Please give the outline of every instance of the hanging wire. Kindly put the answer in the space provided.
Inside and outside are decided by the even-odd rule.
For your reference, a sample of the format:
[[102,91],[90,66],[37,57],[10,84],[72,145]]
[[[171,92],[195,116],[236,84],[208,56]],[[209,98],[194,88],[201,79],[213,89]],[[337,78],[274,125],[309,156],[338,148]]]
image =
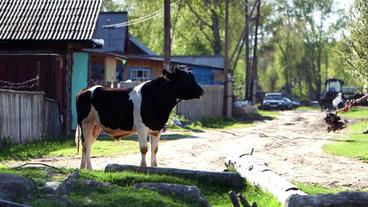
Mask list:
[[[112,24],[108,25],[104,25],[103,28],[117,28],[126,27],[132,25],[139,24],[153,19],[159,16],[163,15],[163,9],[161,9],[152,13],[134,20],[120,23]],[[178,4],[182,4],[184,0],[179,0],[169,5],[172,7]]]

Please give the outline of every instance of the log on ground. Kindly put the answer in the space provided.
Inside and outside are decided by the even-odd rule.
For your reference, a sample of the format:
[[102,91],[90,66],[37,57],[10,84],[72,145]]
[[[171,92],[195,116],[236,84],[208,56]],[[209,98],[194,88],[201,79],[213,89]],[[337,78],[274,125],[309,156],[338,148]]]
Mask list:
[[229,168],[235,168],[238,173],[250,183],[255,186],[259,186],[263,189],[271,193],[278,199],[280,203],[285,204],[287,200],[290,196],[296,194],[301,195],[305,195],[307,194],[301,191],[293,184],[288,181],[287,180],[271,170],[262,160],[256,159],[253,155],[245,155],[228,157],[226,160],[226,166]]
[[108,164],[105,169],[105,173],[106,172],[133,171],[134,172],[161,174],[172,176],[176,176],[185,178],[190,179],[200,179],[209,183],[219,183],[236,188],[244,188],[244,180],[238,173],[224,172],[201,171],[195,170],[179,169],[175,168],[147,167],[146,168],[133,165]]
[[285,206],[292,207],[311,207],[309,206],[318,207],[364,207],[368,206],[368,192],[340,192],[342,193],[332,194],[310,195],[292,195],[287,201]]

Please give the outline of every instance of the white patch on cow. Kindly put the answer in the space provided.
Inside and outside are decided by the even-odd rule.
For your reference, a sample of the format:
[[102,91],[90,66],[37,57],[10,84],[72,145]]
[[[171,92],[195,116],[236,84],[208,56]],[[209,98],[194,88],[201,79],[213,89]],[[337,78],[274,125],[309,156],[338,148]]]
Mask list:
[[133,104],[133,114],[134,124],[133,128],[137,131],[139,144],[142,158],[141,159],[141,167],[146,167],[146,162],[145,157],[148,149],[147,142],[147,138],[146,140],[148,129],[145,125],[142,120],[141,113],[141,109],[142,97],[141,90],[144,84],[148,83],[146,82],[143,83],[133,88],[131,92],[129,94],[129,100],[131,100]]
[[96,85],[88,89],[91,93],[91,99],[93,96],[93,94],[96,88],[100,87],[104,87],[100,85]]
[[141,113],[141,109],[142,97],[141,90],[142,88],[148,81],[136,86],[135,86],[129,94],[129,100],[131,100],[133,104],[133,109],[134,125],[133,129],[134,127],[138,132],[138,129],[142,127],[146,127],[143,122],[142,120]]

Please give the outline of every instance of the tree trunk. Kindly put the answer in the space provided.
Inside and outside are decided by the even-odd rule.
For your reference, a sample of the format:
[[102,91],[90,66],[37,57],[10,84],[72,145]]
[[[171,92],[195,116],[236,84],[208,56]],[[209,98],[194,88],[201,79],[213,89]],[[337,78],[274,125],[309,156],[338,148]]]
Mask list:
[[214,39],[212,44],[214,52],[215,55],[219,55],[221,54],[221,50],[222,44],[220,33],[219,16],[216,12],[212,10],[211,12],[212,26],[213,35]]

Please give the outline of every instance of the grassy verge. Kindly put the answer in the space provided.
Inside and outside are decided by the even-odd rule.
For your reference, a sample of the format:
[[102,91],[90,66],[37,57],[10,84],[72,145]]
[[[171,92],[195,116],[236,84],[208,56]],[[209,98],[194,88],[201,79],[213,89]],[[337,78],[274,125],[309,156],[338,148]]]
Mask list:
[[361,133],[366,130],[368,125],[368,107],[355,107],[348,112],[339,114],[344,118],[349,119],[355,120],[353,124],[348,123],[348,127],[344,133],[344,134],[340,136],[336,136],[336,141],[329,143],[324,146],[324,150],[329,153],[340,156],[344,156],[349,157],[360,159],[368,163],[368,135]]
[[[25,144],[17,144],[5,146],[1,147],[0,152],[0,161],[11,160],[26,160],[34,158],[38,158],[52,156],[58,156],[71,157],[77,155],[77,151],[73,138],[67,139],[48,139],[37,141],[31,143]],[[138,152],[138,143],[133,140],[122,140],[118,142],[111,138],[99,138],[92,147],[92,156],[109,156],[118,154],[127,153]]]
[[[10,144],[0,147],[0,161],[13,160],[28,160],[33,158],[50,157],[69,157],[78,156],[76,147],[73,138],[63,138],[61,139],[46,139],[33,142],[26,144]],[[119,141],[107,136],[100,136],[92,146],[92,156],[101,157],[105,157],[109,156],[126,154],[135,153],[139,152],[138,148],[139,149],[136,135],[124,138]],[[177,133],[163,134],[161,137],[162,142],[190,137],[191,137],[191,133],[186,132]],[[80,150],[79,155],[81,152],[81,145]]]
[[340,156],[345,156],[360,159],[368,163],[368,135],[362,133],[367,127],[368,121],[363,121],[348,126],[348,128],[344,135],[340,137],[335,141],[325,145],[324,150],[329,153]]
[[305,106],[301,106],[296,109],[296,110],[305,111],[313,111],[320,110],[320,108],[319,107]]
[[368,119],[368,108],[366,107],[353,107],[355,108],[351,108],[348,112],[344,112],[340,113],[341,116],[347,119]]
[[[165,195],[154,191],[146,190],[137,190],[132,186],[137,183],[148,182],[158,183],[161,182],[198,186],[202,192],[206,197],[212,206],[219,207],[231,206],[230,200],[228,195],[228,191],[232,190],[236,192],[242,192],[245,197],[251,202],[256,201],[258,206],[281,207],[281,204],[270,194],[264,192],[258,188],[247,184],[244,189],[234,189],[226,184],[213,182],[209,183],[201,179],[185,179],[180,177],[152,174],[135,173],[131,172],[107,173],[100,171],[79,171],[82,178],[112,183],[115,187],[106,189],[101,187],[91,188],[87,188],[82,186],[78,186],[71,191],[69,198],[72,202],[78,206],[129,206],[133,207],[138,206],[196,206],[196,204],[182,198],[179,198],[172,195]],[[60,172],[55,173],[41,168],[28,168],[17,170],[11,170],[2,168],[0,173],[8,173],[22,175],[36,182],[40,188],[48,181],[54,181],[66,176],[71,170],[64,169]],[[59,206],[58,199],[42,197],[41,191],[35,193],[33,199],[32,206]]]
[[316,184],[296,183],[295,185],[302,191],[306,193],[311,195],[322,194],[338,193],[339,192],[345,191],[347,189],[335,187],[327,187],[317,184]]

